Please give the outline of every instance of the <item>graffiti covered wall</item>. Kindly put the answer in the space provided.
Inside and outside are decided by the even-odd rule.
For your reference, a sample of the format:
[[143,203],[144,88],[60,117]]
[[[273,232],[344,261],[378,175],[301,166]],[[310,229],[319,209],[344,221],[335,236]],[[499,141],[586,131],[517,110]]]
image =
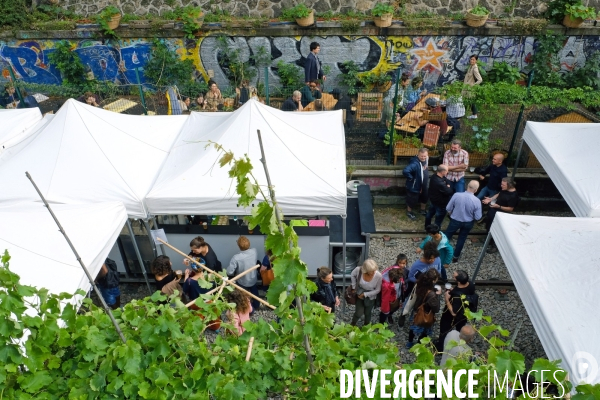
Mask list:
[[[335,85],[341,63],[348,60],[355,61],[364,71],[377,70],[392,72],[399,68],[413,76],[418,73],[423,76],[426,87],[440,86],[447,82],[462,78],[467,68],[470,55],[477,54],[482,62],[490,68],[494,62],[505,61],[524,70],[531,61],[535,46],[534,37],[504,36],[496,37],[450,36],[341,36],[314,37],[232,37],[228,39],[231,46],[239,49],[242,60],[252,63],[252,57],[261,47],[271,54],[273,59],[268,70],[270,85],[277,85],[279,81],[276,65],[281,61],[295,64],[301,68],[309,51],[309,42],[318,41],[321,46],[320,58],[324,67],[329,66],[328,85]],[[149,57],[152,39],[132,39],[109,45],[93,40],[71,41],[72,48],[79,55],[87,69],[96,79],[111,81],[121,84],[136,83],[136,67],[143,82],[143,68]],[[9,65],[13,66],[18,78],[26,82],[42,84],[61,84],[60,73],[48,62],[48,57],[54,50],[55,41],[16,40],[5,42],[0,41],[0,80],[9,80]],[[197,78],[207,77],[210,70],[219,85],[226,86],[228,82],[226,72],[219,63],[220,55],[216,37],[209,36],[193,40],[183,39],[166,39],[169,46],[183,59],[193,59],[196,69]],[[567,38],[559,55],[563,70],[568,71],[584,64],[589,56],[600,49],[600,36],[572,36]]]

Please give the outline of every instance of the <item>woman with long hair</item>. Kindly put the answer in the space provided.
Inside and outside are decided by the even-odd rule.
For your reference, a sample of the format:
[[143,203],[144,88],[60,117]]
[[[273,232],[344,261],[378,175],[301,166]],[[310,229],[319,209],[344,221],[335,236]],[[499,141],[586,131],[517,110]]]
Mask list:
[[416,299],[412,313],[409,322],[409,335],[406,347],[410,349],[414,344],[415,336],[419,342],[422,338],[433,335],[433,326],[428,327],[416,325],[414,321],[415,314],[421,305],[424,305],[424,310],[426,314],[432,312],[434,315],[438,313],[440,309],[440,303],[439,296],[434,286],[440,277],[440,274],[434,269],[430,269],[421,274],[417,280],[415,294],[416,292]]
[[235,289],[224,296],[229,303],[235,303],[235,309],[227,312],[228,320],[237,328],[237,334],[240,335],[245,331],[243,324],[250,319],[250,314],[252,310],[250,299],[246,294],[239,290]]

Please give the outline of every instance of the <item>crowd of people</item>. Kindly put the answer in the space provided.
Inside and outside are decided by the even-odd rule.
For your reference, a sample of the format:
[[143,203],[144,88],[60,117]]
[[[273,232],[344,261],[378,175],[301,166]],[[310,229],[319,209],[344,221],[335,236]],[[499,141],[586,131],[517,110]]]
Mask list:
[[[236,241],[239,252],[232,257],[228,265],[224,267],[212,247],[206,242],[201,235],[191,240],[189,256],[183,260],[184,270],[174,270],[169,257],[164,255],[157,256],[151,264],[151,271],[155,279],[155,289],[168,296],[178,293],[184,301],[191,302],[215,288],[216,281],[196,263],[200,263],[213,272],[220,273],[224,270],[229,278],[244,274],[241,278],[237,279],[236,284],[246,291],[256,296],[259,295],[259,282],[261,278],[260,270],[246,272],[261,263],[261,270],[270,270],[272,258],[270,254],[266,254],[262,262],[258,261],[257,250],[251,247],[249,239],[241,235]],[[243,324],[260,307],[260,303],[255,299],[250,297],[243,291],[236,289],[225,294],[227,301],[236,305],[235,310],[228,312],[228,318],[235,326],[239,335],[244,332]]]
[[[357,326],[361,320],[364,325],[371,324],[374,308],[379,307],[379,322],[390,326],[395,323],[402,327],[408,319],[409,338],[406,347],[410,348],[419,340],[433,335],[434,321],[422,322],[421,314],[437,314],[443,308],[440,320],[440,334],[436,344],[441,352],[448,337],[455,338],[467,323],[464,311],[467,306],[461,295],[475,295],[475,289],[466,272],[461,270],[454,271],[453,277],[457,285],[453,287],[447,283],[446,270],[454,249],[437,225],[433,224],[427,228],[428,235],[415,250],[419,258],[409,266],[407,254],[398,254],[394,265],[381,270],[375,260],[369,259],[352,271],[349,290],[355,298],[355,310],[350,324]],[[233,256],[226,266],[222,264],[212,247],[200,235],[191,240],[189,256],[183,262],[184,270],[175,270],[169,257],[164,255],[157,256],[151,263],[151,271],[155,279],[155,289],[166,295],[179,294],[184,302],[190,302],[216,288],[216,283],[197,263],[217,273],[225,272],[229,279],[243,274],[236,282],[240,287],[258,297],[261,280],[260,270],[271,270],[274,259],[271,253],[266,253],[262,261],[257,260],[258,253],[247,237],[241,236],[235,241],[239,252]],[[226,315],[227,319],[235,328],[234,334],[240,335],[245,331],[244,324],[260,306],[259,302],[241,290],[235,289],[224,294],[226,301],[235,305]],[[327,312],[334,313],[341,303],[331,268],[320,267],[315,281],[317,289],[311,296],[311,300],[320,303]],[[108,258],[97,279],[98,286],[109,306],[116,308],[120,306],[119,282],[115,263]],[[249,273],[258,263],[261,267]],[[393,314],[400,314],[396,322]]]
[[[421,148],[417,156],[413,157],[403,171],[406,181],[406,215],[412,221],[418,220],[416,209],[425,219],[425,227],[429,226],[433,218],[436,225],[441,228],[445,218],[448,214],[449,223],[444,233],[447,240],[451,240],[454,235],[458,233],[458,238],[452,262],[458,262],[467,236],[476,223],[485,223],[485,228],[488,233],[497,212],[513,212],[520,200],[514,180],[508,177],[508,170],[504,162],[504,154],[500,152],[494,154],[491,165],[479,170],[479,179],[465,183],[465,172],[469,167],[469,153],[461,148],[461,140],[453,139],[449,150],[444,153],[442,164],[435,166],[433,176],[429,176],[428,152],[427,148]],[[492,240],[487,252],[492,253],[498,250]],[[482,185],[488,175],[486,186]]]
[[[416,249],[420,257],[409,268],[407,254],[398,254],[395,264],[381,271],[375,260],[369,259],[351,272],[351,283],[346,296],[354,299],[349,302],[356,304],[351,322],[355,326],[362,320],[364,325],[372,324],[372,313],[376,306],[380,307],[379,323],[395,324],[394,314],[398,313],[397,325],[402,328],[408,320],[408,339],[405,345],[408,349],[425,337],[431,338],[440,353],[445,350],[452,339],[457,342],[461,339],[467,343],[472,339],[473,329],[467,324],[466,309],[477,311],[478,299],[474,284],[470,282],[467,272],[460,270],[453,271],[454,286],[448,284],[443,260],[452,257],[452,247],[437,226],[431,225],[428,229],[428,236]],[[333,278],[329,268],[322,267],[317,278],[318,289],[313,298],[329,310],[334,310],[339,301],[335,287],[331,282]],[[439,337],[434,338],[435,315],[442,311],[439,323]],[[469,346],[463,344],[457,351],[445,353],[445,358],[455,356],[460,352],[465,352]],[[447,361],[443,358],[442,365]]]

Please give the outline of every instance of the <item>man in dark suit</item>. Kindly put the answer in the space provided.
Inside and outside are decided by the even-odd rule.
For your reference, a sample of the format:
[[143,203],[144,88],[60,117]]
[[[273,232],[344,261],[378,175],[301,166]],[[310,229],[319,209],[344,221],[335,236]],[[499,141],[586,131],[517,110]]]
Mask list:
[[310,52],[307,57],[305,64],[305,82],[307,85],[312,81],[319,79],[326,80],[326,78],[323,74],[321,63],[317,56],[320,51],[320,45],[316,42],[312,42],[310,45]]

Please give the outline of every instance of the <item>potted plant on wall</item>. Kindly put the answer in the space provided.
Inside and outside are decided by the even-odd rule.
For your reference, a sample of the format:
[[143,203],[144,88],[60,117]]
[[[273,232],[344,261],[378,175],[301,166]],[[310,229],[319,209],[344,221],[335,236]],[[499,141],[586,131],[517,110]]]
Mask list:
[[387,27],[391,26],[394,9],[392,5],[380,3],[377,3],[371,12],[374,18],[372,19],[377,27]]
[[473,134],[468,142],[470,151],[469,158],[469,165],[473,167],[480,167],[486,165],[489,160],[490,145],[489,138],[492,128],[482,128],[480,129],[476,126],[472,126]]
[[565,7],[565,15],[562,24],[567,27],[572,28],[577,28],[583,24],[584,20],[589,19],[596,19],[596,12],[595,8],[591,7],[587,7],[580,3],[572,5],[568,4]]
[[366,89],[367,92],[375,91],[378,92],[384,92],[388,91],[391,87],[392,80],[391,76],[381,71],[372,71],[362,75],[360,78],[360,81]]
[[100,26],[104,34],[108,36],[115,37],[117,36],[114,30],[118,27],[122,16],[120,10],[116,7],[112,5],[109,5],[100,12],[97,17],[97,22]]
[[310,26],[314,24],[314,10],[310,9],[304,4],[299,4],[294,7],[290,9],[288,15],[295,19],[295,20],[298,25],[303,27]]
[[479,5],[469,10],[465,16],[466,22],[468,26],[475,27],[480,27],[485,25],[490,13],[485,7]]

